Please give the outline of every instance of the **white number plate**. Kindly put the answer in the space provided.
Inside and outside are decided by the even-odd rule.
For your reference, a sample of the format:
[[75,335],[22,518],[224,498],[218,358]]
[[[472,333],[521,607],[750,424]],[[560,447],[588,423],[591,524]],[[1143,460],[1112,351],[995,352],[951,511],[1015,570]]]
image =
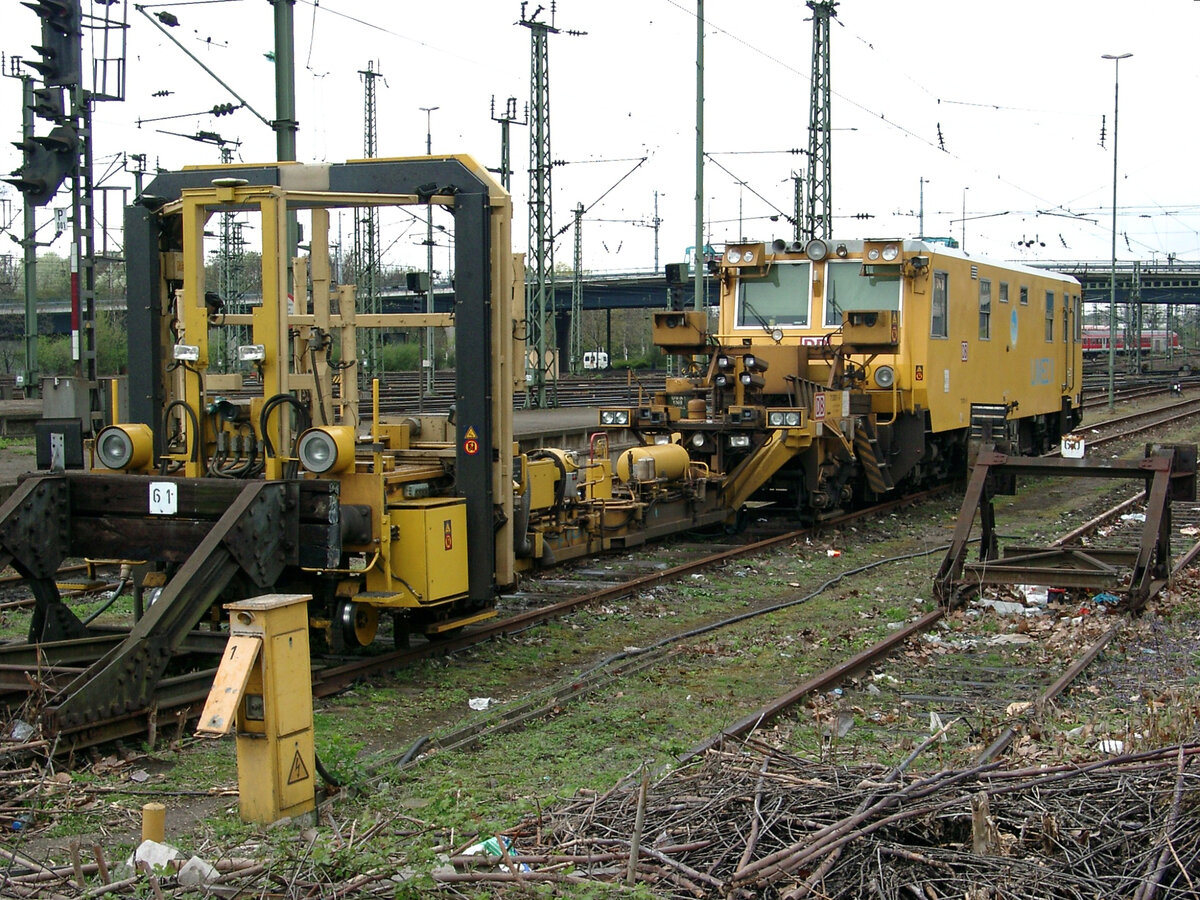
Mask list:
[[178,486],[172,482],[152,482],[149,486],[149,513],[153,515],[176,515],[178,508]]
[[1065,435],[1061,441],[1061,454],[1063,458],[1083,459],[1085,454],[1085,442],[1084,438],[1073,435]]

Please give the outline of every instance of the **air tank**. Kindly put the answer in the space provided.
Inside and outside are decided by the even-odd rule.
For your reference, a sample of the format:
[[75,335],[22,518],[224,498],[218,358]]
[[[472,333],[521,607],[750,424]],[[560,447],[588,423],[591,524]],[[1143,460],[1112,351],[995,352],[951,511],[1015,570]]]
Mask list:
[[678,480],[686,474],[691,463],[686,449],[678,444],[660,444],[636,447],[622,453],[617,461],[617,475],[623,481],[643,481],[655,479]]

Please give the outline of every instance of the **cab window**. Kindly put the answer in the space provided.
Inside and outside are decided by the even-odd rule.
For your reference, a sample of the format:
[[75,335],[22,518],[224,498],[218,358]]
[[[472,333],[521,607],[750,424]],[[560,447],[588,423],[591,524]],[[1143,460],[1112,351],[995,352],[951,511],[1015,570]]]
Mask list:
[[900,287],[900,275],[862,275],[862,264],[858,261],[831,262],[827,265],[824,298],[824,326],[834,328],[842,326],[843,313],[851,311],[867,311],[876,310],[899,311]]
[[741,327],[754,327],[797,326],[804,327],[808,325],[811,292],[811,262],[805,261],[793,263],[779,263],[772,265],[764,277],[740,278],[738,285],[736,326]]

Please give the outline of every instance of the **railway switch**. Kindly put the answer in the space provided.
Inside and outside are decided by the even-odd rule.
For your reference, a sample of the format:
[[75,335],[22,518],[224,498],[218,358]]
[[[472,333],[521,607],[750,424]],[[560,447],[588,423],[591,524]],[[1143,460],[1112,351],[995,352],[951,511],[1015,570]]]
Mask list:
[[243,821],[265,824],[309,812],[315,808],[313,720],[307,610],[310,595],[272,594],[225,605],[231,614],[229,639],[197,729],[199,735],[216,736],[236,732],[240,816]]

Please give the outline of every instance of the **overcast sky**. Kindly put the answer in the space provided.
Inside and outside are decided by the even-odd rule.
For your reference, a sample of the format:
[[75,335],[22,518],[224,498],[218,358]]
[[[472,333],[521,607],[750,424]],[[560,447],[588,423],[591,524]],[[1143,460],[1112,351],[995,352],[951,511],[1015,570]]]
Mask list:
[[[1134,54],[1120,64],[1117,254],[1122,260],[1200,259],[1200,212],[1192,104],[1197,95],[1200,4],[1194,0],[1148,0],[1137,6],[1113,0],[937,0],[913,5],[884,0],[842,0],[832,30],[834,235],[841,238],[916,236],[924,183],[924,234],[962,237],[971,254],[1025,260],[1109,258],[1112,212],[1114,64],[1101,54]],[[584,226],[584,265],[590,270],[625,271],[653,266],[655,193],[658,198],[660,264],[680,259],[694,242],[695,0],[559,0],[550,50],[552,152],[555,223],[567,226],[576,203],[591,207]],[[363,85],[359,72],[372,62],[384,77],[377,82],[379,155],[424,154],[429,106],[434,153],[468,153],[488,167],[499,164],[500,128],[490,117],[512,95],[523,114],[529,95],[530,37],[516,0],[394,1],[296,0],[295,41],[299,160],[335,162],[363,156]],[[792,172],[804,173],[807,141],[812,35],[810,12],[800,0],[706,0],[705,143],[713,158],[705,170],[706,226],[712,242],[792,236],[781,214],[793,212]],[[97,174],[110,185],[133,184],[119,168],[123,153],[143,153],[164,169],[219,159],[218,147],[159,132],[215,132],[236,143],[235,158],[256,163],[274,159],[274,133],[246,109],[218,119],[198,111],[236,100],[130,4],[127,101],[99,104],[95,115]],[[272,7],[267,0],[194,0],[149,6],[179,17],[169,32],[268,119],[274,116]],[[528,128],[512,126],[515,250],[526,245]],[[0,88],[4,170],[19,165],[20,95],[18,79],[2,78]],[[36,15],[13,0],[5,0],[6,55],[25,54],[38,39]],[[423,265],[422,232],[385,223],[386,264]],[[19,223],[19,196],[5,184],[6,212]],[[557,244],[556,262],[571,262],[571,230]]]

